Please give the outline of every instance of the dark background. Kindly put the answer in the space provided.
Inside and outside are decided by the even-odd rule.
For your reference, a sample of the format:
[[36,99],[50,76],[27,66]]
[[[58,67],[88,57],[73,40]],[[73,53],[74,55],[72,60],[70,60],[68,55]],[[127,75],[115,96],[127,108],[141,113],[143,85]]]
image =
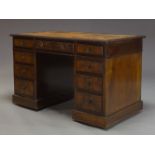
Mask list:
[[[35,133],[44,134],[63,134],[67,133],[76,134],[85,134],[89,132],[85,125],[81,125],[76,126],[71,120],[71,115],[67,117],[70,121],[69,123],[74,129],[74,124],[76,129],[64,131],[60,129],[63,128],[63,123],[59,126],[52,132],[51,127],[44,123],[44,129],[41,130],[42,126],[38,130],[38,126],[33,124],[35,120],[31,120],[35,130],[34,132],[29,128],[26,131],[23,126],[28,127],[27,125],[25,126],[24,121],[28,121],[27,115],[23,116],[24,117],[22,121],[19,121],[20,118],[7,115],[8,109],[18,114],[22,112],[25,113],[25,109],[12,105],[11,96],[13,93],[13,73],[12,50],[12,41],[9,35],[12,33],[26,32],[45,31],[75,31],[88,32],[103,33],[120,34],[124,34],[145,35],[147,39],[144,39],[143,50],[143,67],[142,94],[142,98],[144,102],[144,110],[142,113],[120,124],[113,128],[108,132],[96,128],[88,127],[90,130],[89,134],[155,134],[155,75],[155,20],[64,20],[58,19],[60,20],[0,20],[0,87],[0,124],[4,123],[2,128],[0,130],[0,134],[16,133],[35,134]],[[21,128],[13,128],[12,119]],[[33,115],[37,115],[36,119],[41,116],[30,111],[29,112]],[[12,126],[12,130],[7,128],[9,122]],[[47,115],[47,111],[45,114],[43,110],[43,114]],[[64,115],[68,113],[64,111]],[[34,116],[30,118],[36,118]],[[4,119],[7,118],[7,121]]]

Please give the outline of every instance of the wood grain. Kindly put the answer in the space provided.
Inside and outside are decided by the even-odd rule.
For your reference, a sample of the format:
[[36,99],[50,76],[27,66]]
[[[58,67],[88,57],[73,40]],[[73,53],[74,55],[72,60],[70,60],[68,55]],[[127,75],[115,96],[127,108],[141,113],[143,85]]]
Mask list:
[[76,32],[33,32],[31,33],[24,33],[16,34],[12,34],[12,36],[16,36],[29,37],[44,38],[59,39],[64,40],[81,41],[94,41],[101,42],[114,41],[130,39],[139,38],[137,39],[144,38],[144,36],[130,35],[107,34],[98,34],[92,33]]
[[113,113],[131,104],[140,100],[141,100],[140,84],[141,82],[141,58],[142,58],[140,53],[136,53],[132,54],[126,55],[105,60],[105,90],[104,94],[106,97],[105,111],[106,115],[112,114]]
[[18,50],[19,51],[15,50],[14,51],[14,61],[18,63],[33,64],[34,64],[34,55],[32,53],[20,51]]
[[14,47],[18,47],[27,48],[33,48],[34,46],[34,40],[32,39],[25,39],[21,38],[23,39],[19,38],[15,38],[14,41]]
[[102,109],[101,106],[102,108],[102,96],[98,95],[96,95],[84,92],[76,91],[75,96],[75,103],[76,101],[75,107],[78,109],[91,112],[100,113]]
[[77,47],[77,54],[86,55],[99,56],[103,56],[103,47],[101,46],[92,45],[88,44],[78,44]]
[[142,111],[143,105],[142,101],[139,101],[139,102],[132,104],[129,106],[109,116],[99,115],[88,112],[84,112],[80,110],[76,109],[77,110],[73,110],[72,115],[73,120],[83,123],[93,126],[101,128],[108,129],[120,122],[140,112],[141,109]]
[[27,79],[33,80],[35,78],[34,67],[30,65],[20,64],[15,64],[14,69],[15,77]]
[[76,70],[76,72],[89,73],[100,75],[102,75],[104,71],[103,68],[103,63],[100,61],[93,61],[86,58],[84,58],[86,59],[76,58],[75,66]]
[[77,74],[75,78],[76,78],[76,85],[77,89],[84,90],[89,92],[93,92],[98,94],[102,94],[102,77],[98,77],[87,75]]
[[142,40],[145,36],[123,35],[99,34],[70,32],[39,32],[35,33],[25,33],[13,35],[14,42],[13,46],[14,54],[14,81],[15,93],[13,96],[13,102],[19,105],[36,110],[53,104],[57,104],[72,98],[74,95],[74,107],[73,118],[74,120],[98,127],[107,128],[136,113],[142,109],[141,89],[142,55]]
[[17,79],[16,77],[15,82],[15,94],[24,96],[27,97],[25,96],[29,97],[33,97],[34,95],[34,85],[33,81],[25,80]]
[[38,49],[49,50],[61,52],[65,52],[64,51],[69,53],[73,53],[74,47],[75,46],[71,43],[67,42],[54,41],[48,40],[36,40],[35,42],[36,46],[34,46]]

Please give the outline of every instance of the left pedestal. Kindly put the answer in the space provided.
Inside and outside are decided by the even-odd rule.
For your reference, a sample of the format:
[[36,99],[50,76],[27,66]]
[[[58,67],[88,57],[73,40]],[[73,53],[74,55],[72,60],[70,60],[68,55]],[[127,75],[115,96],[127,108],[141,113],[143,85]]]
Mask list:
[[[48,106],[58,104],[65,101],[73,98],[74,94],[73,78],[74,70],[74,59],[73,55],[57,54],[53,52],[52,48],[49,50],[41,46],[36,46],[36,42],[33,38],[13,37],[14,70],[14,89],[13,102],[18,105],[35,110],[39,110]],[[61,50],[62,45],[59,49]]]
[[13,54],[14,56],[14,89],[13,102],[16,104],[29,108],[34,109],[36,110],[42,108],[36,103],[38,103],[37,99],[36,86],[36,69],[35,64],[36,60],[35,54],[33,51],[33,49],[31,50],[26,49],[14,48]]

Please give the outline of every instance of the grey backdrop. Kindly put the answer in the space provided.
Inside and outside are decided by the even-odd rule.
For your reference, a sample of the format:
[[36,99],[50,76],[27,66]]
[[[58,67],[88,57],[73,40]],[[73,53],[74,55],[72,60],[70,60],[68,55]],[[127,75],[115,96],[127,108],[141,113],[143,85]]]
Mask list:
[[[155,20],[62,20],[0,20],[0,134],[155,134],[155,50]],[[98,33],[131,34],[135,34],[146,35],[147,38],[144,40],[143,57],[143,65],[142,98],[144,102],[144,110],[139,114],[123,122],[108,130],[100,129],[77,123],[72,121],[71,116],[71,109],[73,101],[66,102],[57,106],[47,108],[41,111],[37,112],[22,108],[12,104],[11,97],[13,93],[13,81],[12,42],[11,37],[9,37],[10,32],[11,33],[28,32],[41,31],[72,31],[93,32]]]

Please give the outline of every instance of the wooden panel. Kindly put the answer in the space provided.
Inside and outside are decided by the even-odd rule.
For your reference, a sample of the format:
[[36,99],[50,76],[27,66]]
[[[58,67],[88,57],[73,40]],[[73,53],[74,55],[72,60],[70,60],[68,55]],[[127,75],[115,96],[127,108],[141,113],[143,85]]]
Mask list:
[[34,85],[33,81],[25,80],[23,80],[15,78],[15,93],[18,95],[26,96],[33,97],[34,93]]
[[82,92],[78,92],[78,90],[75,94],[76,109],[77,108],[83,110],[94,112],[101,112],[102,108],[101,109],[102,105],[102,96],[95,95]]
[[111,43],[108,44],[107,48],[106,52],[107,50],[106,57],[120,56],[121,55],[139,52],[143,51],[142,50],[142,40],[140,39],[136,40],[138,39],[133,39],[135,40],[123,41]]
[[33,54],[28,52],[24,52],[14,51],[14,61],[20,63],[30,64],[34,64],[34,58]]
[[91,92],[100,93],[101,95],[102,91],[102,78],[100,77],[96,77],[83,75],[77,74],[76,79],[76,85],[77,89],[79,89]]
[[39,49],[45,50],[58,51],[68,53],[73,53],[74,49],[74,45],[73,43],[65,42],[52,41],[48,40],[36,40],[36,48]]
[[107,115],[115,112],[129,105],[141,100],[141,53],[136,53],[134,54],[124,55],[119,57],[115,57],[110,59],[106,59],[105,70],[105,93],[104,93],[106,97],[106,108],[105,106],[106,111],[105,111]]
[[99,61],[89,61],[91,60],[77,58],[75,64],[75,68],[77,72],[83,72],[97,74],[101,74],[99,75],[103,74],[103,62]]
[[34,79],[34,66],[19,64],[15,64],[14,68],[15,76],[18,77],[19,77],[27,79]]
[[32,39],[25,39],[19,38],[15,38],[14,41],[14,47],[18,47],[29,48],[33,48],[34,44],[34,40]]
[[77,54],[86,55],[102,56],[103,56],[103,47],[101,46],[94,45],[82,44],[78,44],[77,47]]

